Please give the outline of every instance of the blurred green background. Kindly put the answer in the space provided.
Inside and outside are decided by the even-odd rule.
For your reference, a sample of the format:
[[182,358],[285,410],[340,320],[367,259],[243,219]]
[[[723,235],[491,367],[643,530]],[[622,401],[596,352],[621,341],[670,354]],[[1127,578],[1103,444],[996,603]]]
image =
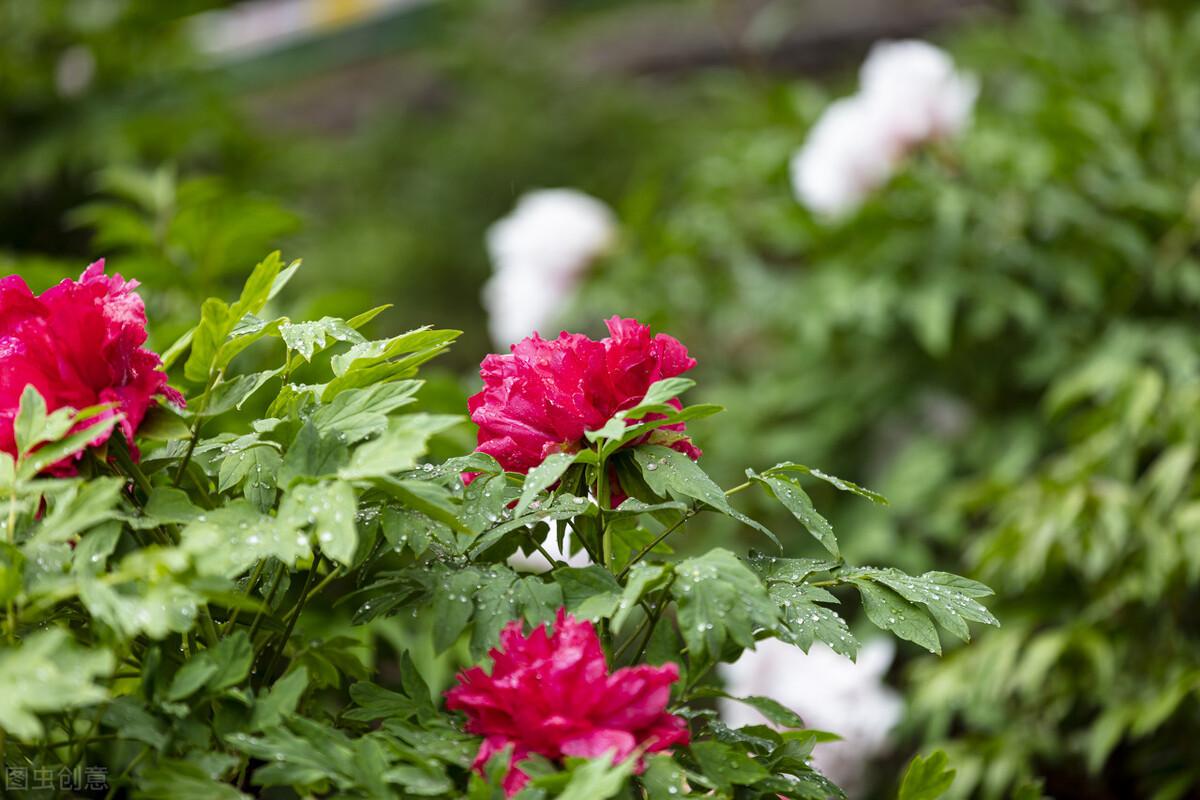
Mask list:
[[[307,264],[286,299],[297,314],[350,314],[385,301],[395,306],[374,323],[382,333],[429,323],[466,331],[428,390],[434,402],[459,411],[490,343],[479,290],[490,273],[484,233],[526,190],[567,185],[605,200],[619,216],[620,244],[592,270],[561,317],[562,326],[595,334],[609,314],[636,316],[683,340],[699,360],[697,396],[731,409],[691,427],[711,473],[731,485],[744,467],[792,458],[881,490],[893,503],[884,511],[815,491],[852,560],[970,573],[994,585],[1001,628],[939,659],[904,649],[889,676],[909,704],[882,787],[914,749],[947,746],[959,771],[955,792],[976,797],[1200,798],[1200,552],[1200,335],[1200,16],[1189,2],[1053,2],[721,0],[412,0],[188,1],[3,0],[0,17],[0,266],[42,288],[100,257],[145,285],[155,345],[162,349],[193,322],[198,297],[230,294],[264,252],[277,247]],[[983,83],[970,129],[943,150],[920,152],[857,213],[835,222],[817,220],[793,199],[787,162],[824,106],[853,89],[855,68],[875,40],[912,35],[938,42]],[[744,533],[716,527],[694,534],[708,543]],[[813,555],[808,538],[794,534],[788,547]]]

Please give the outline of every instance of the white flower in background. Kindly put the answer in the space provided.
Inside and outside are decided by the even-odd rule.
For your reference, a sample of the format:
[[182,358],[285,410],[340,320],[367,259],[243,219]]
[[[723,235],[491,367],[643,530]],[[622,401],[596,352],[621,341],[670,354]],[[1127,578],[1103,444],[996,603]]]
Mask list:
[[878,116],[878,110],[858,94],[832,103],[811,130],[805,144],[793,157],[791,165],[792,182],[798,199],[815,212],[827,216],[839,216],[854,210],[878,186],[885,182],[892,172],[894,157],[883,144],[880,133],[885,123]]
[[857,208],[871,192],[886,182],[909,151],[924,142],[956,135],[968,125],[979,88],[976,77],[958,72],[948,54],[931,44],[916,40],[876,43],[861,68],[859,92],[831,104],[812,128],[802,148],[793,156],[791,167],[792,183],[798,200],[818,214],[829,217],[843,216]]
[[979,91],[978,79],[972,75],[957,72],[952,59],[946,52],[926,42],[915,40],[877,43],[871,50],[860,71],[860,93],[878,107],[890,134],[901,151],[923,141],[957,135],[967,126]]
[[[571,533],[566,533],[564,540],[565,548],[560,548],[558,544],[558,534],[552,529],[542,543],[543,549],[557,561],[561,561],[572,567],[585,567],[592,563],[586,552],[582,549],[574,555],[568,554],[571,547]],[[508,565],[514,569],[539,573],[548,571],[554,567],[541,553],[536,551],[527,556],[519,551],[507,559]]]
[[[842,737],[841,741],[816,744],[813,754],[813,766],[849,792],[861,791],[867,762],[886,751],[889,733],[903,715],[903,702],[898,694],[881,682],[895,655],[894,641],[879,638],[863,644],[854,663],[821,643],[814,643],[807,655],[794,646],[773,638],[756,643],[756,650],[745,652],[737,662],[719,667],[728,693],[735,696],[769,696],[799,714],[809,728],[833,732]],[[770,723],[750,706],[724,699],[720,703],[721,717],[732,727]]]
[[573,294],[580,279],[594,260],[613,244],[616,236],[616,217],[604,203],[579,191],[568,189],[551,189],[531,192],[522,196],[511,213],[492,225],[487,234],[487,248],[495,273],[483,289],[483,303],[489,314],[489,328],[496,345],[508,346],[538,330],[551,323]]

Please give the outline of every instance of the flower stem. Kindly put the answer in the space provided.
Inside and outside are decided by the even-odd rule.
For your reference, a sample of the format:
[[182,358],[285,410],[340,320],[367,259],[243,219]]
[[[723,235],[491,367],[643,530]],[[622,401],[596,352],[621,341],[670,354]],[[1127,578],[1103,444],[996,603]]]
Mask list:
[[191,437],[186,452],[178,467],[173,483],[177,488],[180,484],[189,465],[198,441],[200,428],[203,422],[203,414],[206,409],[213,390],[220,381],[224,371],[219,371],[210,375],[203,396],[203,400],[200,406],[196,411],[191,431]]
[[698,513],[697,507],[693,507],[684,513],[678,521],[667,528],[652,541],[635,554],[621,572],[617,576],[619,580],[625,577],[635,564],[641,560],[650,552],[661,543],[672,533]]
[[[17,511],[17,497],[15,481],[10,493],[6,535],[9,546],[15,546],[15,530]],[[16,640],[17,620],[15,600],[10,598],[6,604],[6,622],[7,638],[10,644],[15,644]]]
[[327,585],[337,573],[336,567],[314,588],[313,583],[322,559],[322,554],[318,551],[314,556],[313,562],[307,576],[299,598],[290,613],[278,646],[273,649],[271,656],[260,676],[265,676],[269,674],[283,651],[308,600]]

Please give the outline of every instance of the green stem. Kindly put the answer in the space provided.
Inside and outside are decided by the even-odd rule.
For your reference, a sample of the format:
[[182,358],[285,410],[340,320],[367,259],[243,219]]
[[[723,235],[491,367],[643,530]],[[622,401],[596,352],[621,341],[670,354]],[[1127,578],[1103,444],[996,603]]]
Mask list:
[[[265,568],[266,559],[259,559],[246,585],[245,594],[248,598],[251,596],[259,581]],[[229,633],[236,622],[241,610],[240,608],[235,608],[230,616],[223,629],[226,636]]]
[[199,438],[199,431],[203,421],[203,414],[207,407],[213,388],[219,383],[223,373],[219,371],[215,373],[210,372],[209,378],[204,392],[202,402],[196,411],[191,431],[191,438],[187,449],[174,478],[173,485],[178,488],[189,465]]
[[549,565],[554,568],[560,565],[561,561],[553,557],[543,546],[532,533],[529,533],[529,537],[537,551],[544,557]]
[[263,605],[256,614],[249,629],[248,636],[252,644],[256,633],[260,625],[266,611],[270,606],[281,583],[285,567],[282,563],[276,568],[275,578],[270,590],[264,600]]
[[108,792],[105,796],[104,800],[113,800],[116,796],[118,788],[122,785],[136,766],[151,752],[151,748],[148,747],[140,752],[126,767],[118,777],[114,781],[110,787]]
[[617,576],[618,580],[624,578],[632,568],[636,564],[661,543],[672,533],[698,513],[698,509],[694,507],[681,516],[680,520],[668,527],[651,542],[636,553],[622,571]]
[[753,486],[753,481],[746,481],[724,492],[725,496],[730,496]]
[[[306,577],[305,584],[295,605],[290,613],[278,646],[274,648],[269,660],[260,675],[264,677],[269,674],[280,656],[285,649],[299,617],[308,600],[315,592],[313,585],[314,578],[318,571],[322,558],[322,554],[318,551],[314,556],[314,560]],[[320,583],[318,588],[323,588],[336,573],[336,569]]]
[[[14,485],[10,493],[10,497],[6,536],[9,547],[15,547],[15,530],[17,511],[17,494],[14,480]],[[10,644],[16,644],[17,618],[15,600],[11,598],[6,602],[6,623],[7,637]]]
[[669,591],[674,579],[673,575],[660,594],[658,602],[653,609],[653,613],[641,645],[635,654],[632,663],[635,664],[639,663],[644,655],[659,620],[669,601],[668,596]]
[[609,490],[610,489],[605,458],[598,453],[596,492],[599,522],[601,530],[601,565],[606,569],[611,570],[613,554],[612,535],[608,525],[607,514],[610,505]]

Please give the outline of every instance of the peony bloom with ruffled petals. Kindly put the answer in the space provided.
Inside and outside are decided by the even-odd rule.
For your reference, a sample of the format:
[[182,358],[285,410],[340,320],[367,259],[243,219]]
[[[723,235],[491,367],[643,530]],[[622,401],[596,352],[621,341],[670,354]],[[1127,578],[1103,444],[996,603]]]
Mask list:
[[[122,414],[118,426],[130,444],[148,409],[162,397],[182,406],[182,395],[168,387],[160,356],[142,347],[146,339],[146,317],[143,301],[136,292],[137,281],[125,281],[119,274],[105,275],[103,259],[89,266],[78,281],[66,280],[35,296],[22,278],[14,274],[0,279],[0,450],[16,455],[13,425],[23,390],[30,384],[38,390],[50,411],[65,407],[78,409],[100,404],[116,404],[111,414]],[[52,472],[69,475],[74,469],[72,458],[51,467]],[[107,434],[90,444],[97,446],[105,441]]]
[[[596,342],[583,334],[562,333],[556,340],[543,340],[536,334],[513,345],[511,354],[486,356],[480,368],[485,388],[468,400],[471,418],[479,427],[477,451],[492,455],[508,471],[526,473],[554,452],[575,452],[586,446],[585,431],[598,429],[616,413],[636,406],[653,382],[681,375],[696,364],[679,341],[665,334],[651,335],[649,326],[615,316],[606,322],[610,335]],[[684,434],[685,424],[677,423],[660,429],[673,432],[666,444],[696,460],[701,453]]]
[[521,621],[510,622],[500,635],[500,647],[492,651],[493,669],[490,675],[477,666],[458,674],[459,685],[446,692],[447,708],[467,713],[467,731],[485,737],[473,765],[479,771],[494,754],[512,746],[512,762],[504,787],[509,797],[518,792],[529,780],[518,764],[532,753],[554,760],[567,756],[590,758],[611,754],[615,764],[628,758],[636,751],[657,752],[690,741],[685,719],[666,712],[671,686],[678,678],[678,666],[669,663],[662,666],[638,665],[609,673],[599,638],[591,623],[578,621],[560,609],[551,635],[543,624],[524,636]]

